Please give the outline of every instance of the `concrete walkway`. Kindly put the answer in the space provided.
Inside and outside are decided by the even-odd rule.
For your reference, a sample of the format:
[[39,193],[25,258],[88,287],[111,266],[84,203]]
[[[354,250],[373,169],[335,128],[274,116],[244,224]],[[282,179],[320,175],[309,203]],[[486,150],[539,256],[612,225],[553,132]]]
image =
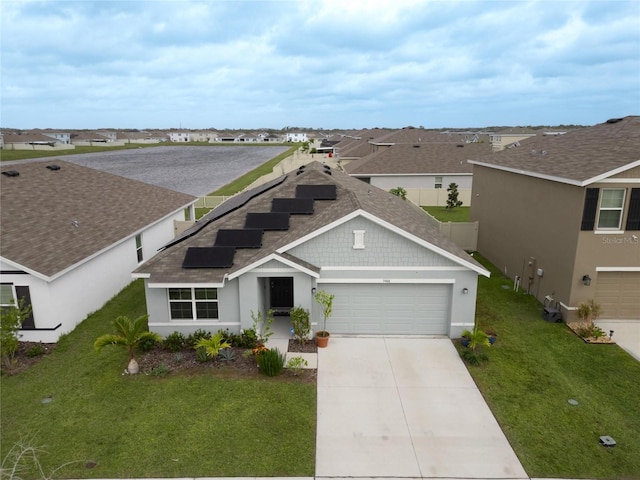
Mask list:
[[329,347],[318,351],[318,399],[317,414],[316,478],[328,477],[481,478],[503,479],[528,477],[449,339],[441,338],[332,338]]

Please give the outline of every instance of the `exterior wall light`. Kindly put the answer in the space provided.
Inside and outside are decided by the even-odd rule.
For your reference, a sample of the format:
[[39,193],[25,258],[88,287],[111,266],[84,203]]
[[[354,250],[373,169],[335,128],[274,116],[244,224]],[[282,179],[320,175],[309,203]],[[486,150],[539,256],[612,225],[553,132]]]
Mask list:
[[462,293],[464,294],[468,294],[469,292],[468,287],[467,289],[466,287],[462,289]]
[[591,277],[587,274],[582,277],[582,281],[585,286],[590,286],[591,284]]
[[311,289],[312,295],[315,295],[316,293],[316,288],[314,287]]

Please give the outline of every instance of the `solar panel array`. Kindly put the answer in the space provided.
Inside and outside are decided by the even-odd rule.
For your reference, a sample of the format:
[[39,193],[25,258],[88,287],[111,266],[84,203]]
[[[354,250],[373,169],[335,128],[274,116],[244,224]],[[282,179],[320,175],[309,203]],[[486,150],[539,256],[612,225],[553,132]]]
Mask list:
[[305,214],[309,215],[314,213],[314,200],[311,198],[274,198],[272,201],[272,212],[286,212],[292,214]]
[[315,200],[335,200],[337,197],[337,190],[335,184],[325,184],[321,185],[297,185],[296,190],[296,198],[311,198]]
[[[228,268],[232,266],[236,248],[261,248],[264,231],[287,231],[290,226],[290,215],[295,214],[310,215],[314,213],[314,200],[335,200],[337,196],[337,189],[335,184],[316,184],[314,185],[296,185],[296,198],[272,198],[271,212],[250,212],[246,214],[244,229],[221,229],[217,232],[214,247],[192,247],[188,248],[183,261],[183,268]],[[205,226],[245,205],[251,199],[280,184],[285,180],[287,176],[282,176],[257,188],[234,197],[206,215],[193,227],[180,237],[165,246],[166,248],[194,235]],[[298,174],[303,173],[305,168],[299,168]],[[331,174],[330,170],[325,166],[325,172]]]
[[220,229],[217,234],[214,246],[226,246],[240,248],[260,248],[262,245],[263,230],[259,229]]
[[245,222],[245,228],[249,229],[276,230],[289,230],[289,213],[279,212],[257,213],[251,212],[247,214]]
[[235,247],[225,247],[216,246],[212,247],[188,247],[182,266],[184,268],[230,268],[233,264],[233,259],[235,252]]

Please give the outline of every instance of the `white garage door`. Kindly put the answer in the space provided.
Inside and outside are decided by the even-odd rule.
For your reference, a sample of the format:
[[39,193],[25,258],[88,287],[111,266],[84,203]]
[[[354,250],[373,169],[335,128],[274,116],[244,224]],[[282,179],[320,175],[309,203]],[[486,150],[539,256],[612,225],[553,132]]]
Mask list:
[[335,295],[333,303],[333,312],[327,323],[327,331],[338,334],[396,334],[447,335],[449,331],[449,310],[451,285],[415,284],[322,284],[321,288]]
[[601,305],[602,311],[601,319],[636,319],[640,318],[640,272],[598,272],[595,300]]

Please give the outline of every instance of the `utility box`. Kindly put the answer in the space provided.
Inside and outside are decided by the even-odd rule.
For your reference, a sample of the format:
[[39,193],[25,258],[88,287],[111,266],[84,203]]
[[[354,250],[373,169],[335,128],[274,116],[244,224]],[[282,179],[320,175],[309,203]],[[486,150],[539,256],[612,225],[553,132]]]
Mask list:
[[557,323],[562,321],[562,315],[560,311],[554,308],[549,307],[545,307],[543,311],[543,318],[547,321]]

